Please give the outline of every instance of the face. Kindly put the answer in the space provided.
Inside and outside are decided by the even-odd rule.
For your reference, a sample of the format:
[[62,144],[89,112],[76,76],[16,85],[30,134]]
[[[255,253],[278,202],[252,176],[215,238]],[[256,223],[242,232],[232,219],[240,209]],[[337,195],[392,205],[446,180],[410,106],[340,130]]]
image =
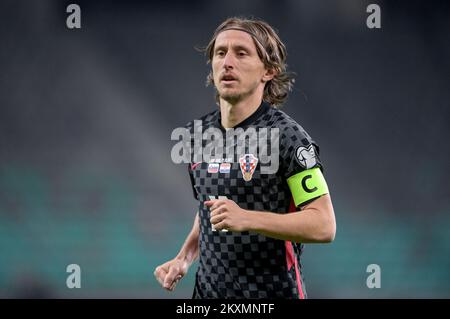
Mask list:
[[235,30],[227,30],[220,33],[217,37],[215,43],[212,60],[212,68],[214,83],[221,99],[225,100],[231,103],[235,103],[253,94],[263,94],[265,83],[273,78],[272,72],[267,70],[258,55],[255,44],[251,36],[246,32]]

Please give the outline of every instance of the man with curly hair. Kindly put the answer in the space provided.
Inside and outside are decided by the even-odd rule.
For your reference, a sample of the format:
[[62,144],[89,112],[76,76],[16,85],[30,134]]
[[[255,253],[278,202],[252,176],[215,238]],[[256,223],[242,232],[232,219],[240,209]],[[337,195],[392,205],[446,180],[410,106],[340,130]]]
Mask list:
[[[202,117],[201,133],[214,128],[225,135],[232,130],[269,129],[279,133],[271,146],[277,166],[277,170],[265,171],[260,153],[261,146],[251,153],[252,140],[243,146],[245,150],[225,157],[216,154],[208,161],[191,161],[188,167],[194,194],[199,203],[198,211],[191,231],[177,256],[156,268],[155,276],[165,289],[172,291],[194,261],[199,257],[199,266],[197,270],[193,298],[306,298],[301,259],[303,243],[328,243],[335,239],[336,225],[333,207],[319,157],[319,147],[298,123],[277,107],[284,103],[293,84],[293,75],[286,71],[286,48],[273,28],[264,21],[241,18],[229,18],[217,28],[205,50],[211,70],[206,81],[215,87],[218,109]],[[190,132],[196,131],[194,121],[186,125]]]

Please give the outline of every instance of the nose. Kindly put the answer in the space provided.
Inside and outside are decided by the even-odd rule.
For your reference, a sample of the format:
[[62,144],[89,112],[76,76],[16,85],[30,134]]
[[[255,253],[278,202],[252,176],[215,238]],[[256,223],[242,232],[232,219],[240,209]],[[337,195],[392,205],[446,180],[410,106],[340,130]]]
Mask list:
[[223,60],[223,66],[226,70],[233,69],[235,64],[235,59],[232,52],[228,51],[230,52],[227,52]]

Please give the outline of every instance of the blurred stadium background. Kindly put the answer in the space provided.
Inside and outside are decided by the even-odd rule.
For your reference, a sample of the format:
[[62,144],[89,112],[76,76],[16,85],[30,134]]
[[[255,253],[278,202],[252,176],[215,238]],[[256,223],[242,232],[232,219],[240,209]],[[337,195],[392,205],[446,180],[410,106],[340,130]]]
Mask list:
[[[216,26],[228,16],[243,15],[262,18],[276,27],[287,46],[289,68],[298,73],[296,87],[284,109],[298,121],[319,143],[335,207],[338,229],[336,241],[329,245],[307,245],[304,254],[304,269],[309,297],[317,298],[450,298],[450,182],[449,147],[450,13],[448,1],[366,1],[350,0],[328,1],[71,1],[81,6],[82,30],[70,30],[65,26],[67,1],[8,1],[0,4],[0,297],[115,298],[190,298],[195,265],[174,293],[165,293],[153,278],[153,269],[176,254],[192,224],[196,204],[192,197],[186,167],[170,162],[171,130],[215,108],[212,89],[204,87],[208,69],[203,56],[194,50],[194,46],[205,45]],[[368,3],[380,4],[382,12],[382,30],[371,30],[365,26]],[[82,270],[81,289],[67,289],[66,265],[78,263]],[[368,289],[366,267],[373,263],[381,265],[381,289]]]

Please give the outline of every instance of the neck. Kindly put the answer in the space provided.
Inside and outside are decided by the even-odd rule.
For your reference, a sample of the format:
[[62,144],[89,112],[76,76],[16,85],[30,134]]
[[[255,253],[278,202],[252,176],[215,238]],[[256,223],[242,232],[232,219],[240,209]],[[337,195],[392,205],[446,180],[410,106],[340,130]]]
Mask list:
[[253,96],[246,99],[241,100],[234,103],[220,99],[221,123],[224,128],[230,128],[234,127],[243,121],[256,111],[261,104],[262,98]]

